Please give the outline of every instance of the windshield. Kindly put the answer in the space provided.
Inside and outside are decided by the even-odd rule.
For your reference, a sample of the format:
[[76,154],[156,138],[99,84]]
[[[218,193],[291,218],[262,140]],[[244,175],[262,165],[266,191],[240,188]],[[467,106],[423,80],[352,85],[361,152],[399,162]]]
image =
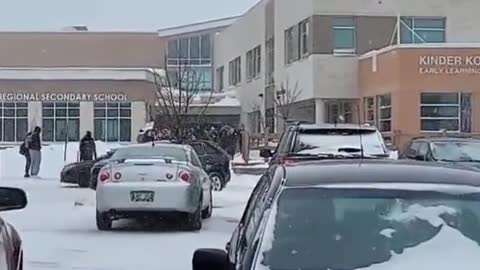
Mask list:
[[[473,269],[478,266],[478,256],[480,252],[480,193],[453,195],[428,191],[370,190],[333,188],[329,189],[317,188],[306,188],[302,189],[286,189],[273,207],[266,229],[260,252],[257,269],[282,270],[325,270],[386,269]],[[442,256],[450,258],[447,260],[439,260]],[[438,267],[447,265],[451,268]]]
[[480,161],[480,142],[476,141],[464,141],[460,142],[436,142],[432,143],[432,153],[433,157],[437,160],[454,161]]
[[294,152],[301,154],[318,154],[322,153],[345,154],[360,154],[361,145],[360,142],[362,141],[365,155],[385,155],[386,153],[382,137],[379,133],[374,130],[342,129],[324,129],[322,130],[306,130],[299,133],[295,145]]
[[111,159],[113,160],[136,159],[169,159],[183,162],[187,161],[187,156],[186,152],[183,148],[159,145],[152,146],[150,145],[148,146],[139,146],[122,148],[117,150],[113,155]]

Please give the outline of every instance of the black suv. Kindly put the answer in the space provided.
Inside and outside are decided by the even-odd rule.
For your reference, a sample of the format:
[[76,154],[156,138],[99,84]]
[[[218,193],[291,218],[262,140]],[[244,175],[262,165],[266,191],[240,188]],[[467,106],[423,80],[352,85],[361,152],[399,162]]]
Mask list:
[[368,125],[342,124],[329,124],[315,125],[295,124],[288,127],[283,134],[275,151],[273,152],[269,149],[261,149],[260,156],[264,158],[270,158],[270,164],[281,164],[304,159],[316,158],[323,155],[327,158],[332,156],[355,157],[360,157],[363,145],[364,156],[372,158],[384,158],[389,157],[389,151],[386,146],[381,134],[375,127]]
[[400,156],[401,159],[408,159],[432,162],[447,162],[480,168],[480,140],[469,137],[464,137],[460,135],[446,135],[448,136],[428,137],[418,137],[411,140],[408,144],[404,151]]
[[205,167],[205,171],[209,174],[213,187],[214,191],[219,191],[223,189],[227,184],[230,180],[231,176],[230,171],[230,156],[226,151],[216,144],[210,141],[199,140],[187,143],[192,146],[197,154],[200,160]]
[[[447,261],[438,259],[438,252],[443,250],[443,256],[449,254],[458,259],[451,262],[452,268],[462,269],[474,264],[480,251],[480,214],[477,210],[480,202],[480,172],[473,170],[462,170],[453,165],[407,161],[374,160],[330,160],[303,162],[294,166],[273,165],[254,188],[242,217],[225,250],[215,249],[198,249],[193,256],[193,270],[324,269],[358,269],[362,268],[389,269],[392,265],[410,269],[440,269]],[[411,258],[415,253],[419,256],[417,260]],[[453,247],[447,247],[453,240]]]

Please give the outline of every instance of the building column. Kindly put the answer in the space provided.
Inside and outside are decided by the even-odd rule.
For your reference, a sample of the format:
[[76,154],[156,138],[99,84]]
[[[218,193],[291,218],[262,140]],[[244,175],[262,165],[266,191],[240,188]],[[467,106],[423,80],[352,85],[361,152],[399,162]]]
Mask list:
[[33,131],[34,127],[38,126],[42,127],[42,102],[38,102],[36,101],[34,102],[28,102],[28,131]]
[[87,131],[91,131],[94,135],[94,103],[92,102],[80,102],[80,126],[79,130],[80,134],[80,139]]
[[140,129],[144,128],[147,122],[147,116],[146,103],[144,102],[131,102],[131,140],[132,142],[136,142],[137,136],[139,133]]
[[315,99],[315,123],[317,124],[321,124],[325,123],[325,104],[323,100],[319,99]]

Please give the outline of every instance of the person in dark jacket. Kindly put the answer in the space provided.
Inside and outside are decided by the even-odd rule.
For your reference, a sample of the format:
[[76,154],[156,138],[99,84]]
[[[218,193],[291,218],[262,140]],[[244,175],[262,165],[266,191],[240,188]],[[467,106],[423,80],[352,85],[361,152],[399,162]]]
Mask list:
[[31,176],[38,176],[40,170],[41,160],[41,137],[40,139],[41,128],[37,126],[34,130],[31,135],[27,137],[27,147],[29,150],[29,152],[31,160]]
[[81,139],[79,147],[80,153],[80,161],[89,161],[95,159],[97,159],[96,147],[95,140],[93,139],[91,131],[87,131],[84,137]]
[[24,136],[23,142],[20,146],[20,154],[22,154],[24,156],[26,161],[25,166],[25,172],[24,177],[29,179],[30,175],[31,161],[31,157],[29,151],[29,150],[27,147],[27,140],[32,133],[33,132],[28,132],[25,137]]

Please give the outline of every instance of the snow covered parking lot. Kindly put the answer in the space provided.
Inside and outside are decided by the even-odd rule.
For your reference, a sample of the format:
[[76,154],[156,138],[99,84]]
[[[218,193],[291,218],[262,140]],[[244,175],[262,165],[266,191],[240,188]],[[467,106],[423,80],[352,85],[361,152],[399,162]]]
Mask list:
[[75,186],[61,185],[58,179],[53,178],[43,179],[25,179],[17,177],[1,177],[1,186],[13,186],[22,188],[27,192],[29,201],[27,208],[23,210],[3,213],[1,215],[18,229],[24,241],[25,261],[25,270],[67,269],[84,270],[129,270],[133,269],[156,270],[164,269],[179,270],[191,269],[191,257],[194,250],[200,247],[224,247],[240,217],[250,193],[259,177],[244,175],[235,176],[224,191],[214,194],[214,213],[211,219],[204,221],[203,229],[197,233],[176,231],[172,226],[155,229],[138,227],[136,223],[128,222],[121,229],[110,232],[99,232],[95,224],[95,192],[89,189],[80,189]]

